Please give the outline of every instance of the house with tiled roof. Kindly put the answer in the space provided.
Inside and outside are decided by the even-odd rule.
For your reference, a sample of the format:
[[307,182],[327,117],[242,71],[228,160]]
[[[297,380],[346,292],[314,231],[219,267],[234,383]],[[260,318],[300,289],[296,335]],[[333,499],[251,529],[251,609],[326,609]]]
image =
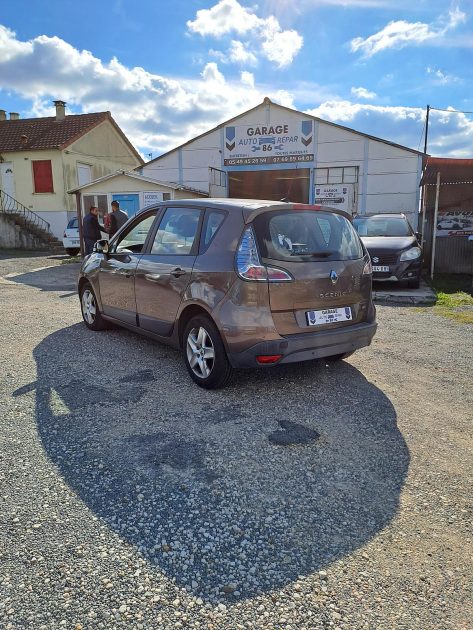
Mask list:
[[0,109],[0,190],[4,206],[13,204],[12,200],[16,201],[18,207],[45,222],[54,236],[61,237],[68,220],[77,214],[76,199],[66,191],[120,170],[130,171],[143,164],[143,160],[112,117],[110,112],[66,115],[64,101],[55,101],[56,116],[27,119],[21,119],[18,114],[11,113],[8,118],[5,111]]

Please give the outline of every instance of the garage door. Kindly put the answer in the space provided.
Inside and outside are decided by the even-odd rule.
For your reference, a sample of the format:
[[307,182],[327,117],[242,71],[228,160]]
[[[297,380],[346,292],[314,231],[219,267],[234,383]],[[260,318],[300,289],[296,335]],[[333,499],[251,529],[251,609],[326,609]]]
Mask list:
[[305,203],[309,202],[310,169],[288,169],[286,170],[244,171],[233,171],[228,173],[229,181],[229,197],[234,198],[276,200],[287,199],[292,202]]

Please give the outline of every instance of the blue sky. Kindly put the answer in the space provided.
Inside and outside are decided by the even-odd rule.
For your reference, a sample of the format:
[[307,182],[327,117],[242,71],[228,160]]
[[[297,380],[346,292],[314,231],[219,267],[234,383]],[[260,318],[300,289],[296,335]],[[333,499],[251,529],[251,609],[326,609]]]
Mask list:
[[[426,105],[444,109],[473,111],[473,0],[466,0],[263,0],[257,3],[240,0],[155,0],[127,1],[17,0],[3,4],[0,16],[0,109],[19,112],[22,117],[53,115],[52,99],[67,100],[69,114],[108,110],[143,155],[157,155],[260,103],[266,95],[276,102],[415,149],[423,147],[423,129]],[[434,155],[473,157],[473,115],[432,111],[428,151]]]

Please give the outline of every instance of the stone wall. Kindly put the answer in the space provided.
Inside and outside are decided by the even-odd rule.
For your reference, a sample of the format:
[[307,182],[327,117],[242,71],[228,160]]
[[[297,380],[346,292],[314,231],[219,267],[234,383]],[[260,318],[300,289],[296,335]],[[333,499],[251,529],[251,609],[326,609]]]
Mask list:
[[0,248],[15,249],[38,250],[43,250],[47,249],[47,245],[39,238],[18,225],[14,222],[13,218],[7,215],[0,213]]

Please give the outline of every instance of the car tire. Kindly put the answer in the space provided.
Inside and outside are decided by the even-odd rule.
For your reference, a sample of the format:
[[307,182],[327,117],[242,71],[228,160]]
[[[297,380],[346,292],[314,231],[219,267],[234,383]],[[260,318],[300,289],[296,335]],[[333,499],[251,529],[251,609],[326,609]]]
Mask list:
[[182,346],[184,361],[191,378],[201,387],[208,389],[220,389],[229,383],[234,371],[228,360],[222,339],[214,323],[204,315],[199,315],[192,318],[185,327]]
[[408,280],[407,285],[408,288],[414,289],[418,289],[420,286],[420,278],[416,278],[412,280]]
[[66,248],[66,253],[70,256],[75,256],[79,253],[80,249],[76,248]]
[[108,324],[103,318],[98,306],[97,300],[93,289],[90,283],[86,282],[82,287],[80,291],[80,299],[82,316],[85,324],[90,330],[97,331],[105,330],[108,326]]
[[348,358],[353,355],[355,351],[351,351],[351,352],[342,353],[325,357],[324,358],[325,361],[333,362],[342,360]]

